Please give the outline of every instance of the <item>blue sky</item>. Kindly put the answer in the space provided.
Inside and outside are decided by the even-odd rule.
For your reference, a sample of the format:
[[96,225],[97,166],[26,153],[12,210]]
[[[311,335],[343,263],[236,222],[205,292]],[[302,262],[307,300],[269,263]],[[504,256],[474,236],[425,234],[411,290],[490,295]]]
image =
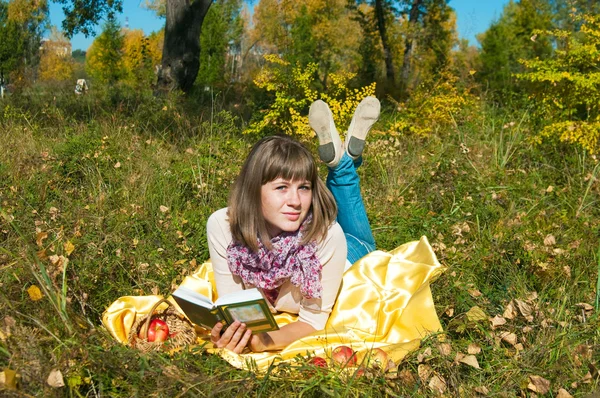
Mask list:
[[[461,38],[467,38],[471,44],[477,44],[475,36],[479,33],[483,32],[489,27],[490,23],[499,17],[505,4],[510,0],[450,0],[449,5],[457,11],[457,29]],[[129,29],[141,29],[147,34],[160,29],[164,26],[164,20],[155,16],[154,12],[143,8],[144,1],[136,0],[123,0],[123,14],[119,15],[120,22],[124,27],[127,17]],[[50,15],[51,23],[59,27],[64,17],[62,10],[61,5],[50,2]],[[73,50],[78,49],[87,50],[93,41],[93,37],[86,38],[80,34],[72,38],[72,46]],[[97,27],[97,32],[100,32],[101,28]]]

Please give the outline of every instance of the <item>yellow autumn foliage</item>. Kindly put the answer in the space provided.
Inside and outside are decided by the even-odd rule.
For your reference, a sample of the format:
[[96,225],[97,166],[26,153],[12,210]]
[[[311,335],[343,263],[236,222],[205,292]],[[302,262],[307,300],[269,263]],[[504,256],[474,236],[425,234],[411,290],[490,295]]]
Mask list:
[[579,32],[558,29],[550,31],[534,31],[534,34],[540,36],[545,35],[553,38],[562,45],[557,48],[551,58],[542,60],[541,59],[521,60],[522,64],[528,69],[526,73],[517,74],[516,77],[531,84],[532,92],[530,98],[535,106],[536,117],[541,121],[542,127],[532,141],[539,143],[544,139],[552,138],[581,147],[591,154],[597,154],[600,150],[600,73],[596,66],[600,61],[600,17],[592,15],[580,15],[572,14],[573,24],[580,24]]
[[40,52],[40,62],[38,71],[40,81],[63,81],[72,79],[74,71],[74,62],[71,55],[71,46],[68,41],[58,40],[49,40],[44,43],[42,49]]
[[256,77],[254,82],[258,87],[275,94],[275,99],[268,109],[261,114],[261,119],[252,123],[244,133],[263,135],[279,133],[287,134],[307,138],[314,137],[314,133],[308,123],[307,110],[311,103],[318,99],[327,102],[332,112],[335,123],[341,131],[348,126],[356,107],[364,97],[375,95],[375,83],[356,89],[350,88],[350,81],[355,77],[354,73],[346,72],[332,73],[329,77],[330,84],[326,91],[320,92],[314,88],[315,78],[315,73],[318,67],[314,62],[305,67],[295,66],[275,55],[271,54],[264,57],[267,64]]

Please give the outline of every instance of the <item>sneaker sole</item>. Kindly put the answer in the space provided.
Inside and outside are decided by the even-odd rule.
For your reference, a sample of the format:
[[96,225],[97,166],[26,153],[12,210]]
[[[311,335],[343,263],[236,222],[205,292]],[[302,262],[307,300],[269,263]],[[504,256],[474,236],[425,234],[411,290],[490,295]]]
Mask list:
[[[347,145],[347,152],[353,157],[357,157],[361,155],[365,146],[365,139],[369,131],[378,119],[380,112],[380,103],[375,97],[368,97],[359,104],[355,112],[356,117],[352,120],[351,127],[348,132]],[[360,132],[363,134],[355,134],[355,132]]]

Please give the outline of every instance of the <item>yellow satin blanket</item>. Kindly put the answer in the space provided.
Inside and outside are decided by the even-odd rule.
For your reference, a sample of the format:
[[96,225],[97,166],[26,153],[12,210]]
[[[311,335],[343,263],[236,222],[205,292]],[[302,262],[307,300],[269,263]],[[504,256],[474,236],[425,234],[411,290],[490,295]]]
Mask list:
[[[207,344],[209,351],[219,354],[234,367],[265,371],[273,361],[289,361],[298,355],[305,356],[309,353],[327,357],[333,348],[342,344],[350,346],[359,353],[378,347],[388,352],[390,358],[398,362],[409,352],[417,348],[421,339],[431,332],[442,331],[435,309],[429,284],[446,269],[438,261],[425,236],[419,240],[404,244],[390,252],[376,251],[369,254],[354,264],[344,273],[341,290],[325,328],[291,344],[281,351],[276,352],[235,354],[228,350],[213,348],[207,333],[198,337],[198,344]],[[102,317],[103,324],[118,341],[126,344],[129,332],[137,317],[144,317],[161,296],[123,296],[107,308]],[[211,263],[203,263],[194,274],[185,278],[182,283],[215,301],[216,293]],[[297,315],[282,313],[275,316],[280,327],[294,321]]]

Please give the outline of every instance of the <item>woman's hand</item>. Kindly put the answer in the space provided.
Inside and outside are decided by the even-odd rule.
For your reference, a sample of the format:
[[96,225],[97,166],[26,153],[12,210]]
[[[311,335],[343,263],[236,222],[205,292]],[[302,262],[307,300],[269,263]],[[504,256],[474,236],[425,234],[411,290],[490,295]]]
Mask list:
[[242,353],[242,352],[250,340],[252,336],[251,330],[246,328],[246,325],[238,321],[235,321],[221,335],[224,326],[220,321],[215,325],[211,331],[211,341],[217,348],[226,348],[238,354]]

